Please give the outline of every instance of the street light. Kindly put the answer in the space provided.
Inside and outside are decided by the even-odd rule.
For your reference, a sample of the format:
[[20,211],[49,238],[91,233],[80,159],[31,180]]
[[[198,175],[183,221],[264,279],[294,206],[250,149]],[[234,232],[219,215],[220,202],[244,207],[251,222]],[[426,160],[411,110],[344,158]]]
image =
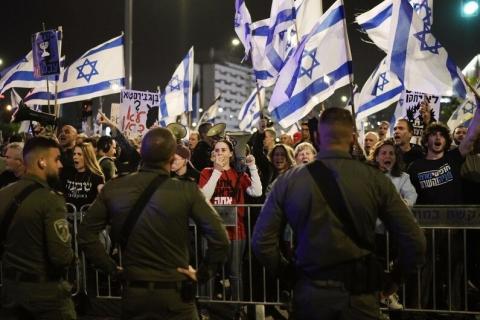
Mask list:
[[347,103],[348,98],[345,96],[341,96],[341,101],[345,103],[346,101]]
[[478,0],[463,0],[462,3],[462,16],[465,17],[469,17],[476,16],[478,15],[479,7]]
[[1,58],[0,61],[0,66],[3,64],[3,60]]
[[7,106],[6,104],[6,109],[7,111],[11,111],[12,109],[12,107],[9,103]]
[[239,45],[240,45],[240,40],[238,38],[234,38],[231,40],[231,44],[235,47]]

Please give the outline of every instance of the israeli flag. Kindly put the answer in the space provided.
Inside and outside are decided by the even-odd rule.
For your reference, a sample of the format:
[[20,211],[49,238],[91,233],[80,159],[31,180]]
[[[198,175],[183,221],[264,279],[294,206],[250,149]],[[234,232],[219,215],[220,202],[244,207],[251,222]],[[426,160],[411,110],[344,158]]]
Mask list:
[[[387,0],[382,2],[370,10],[356,17],[356,21],[359,25],[368,35],[373,42],[381,49],[385,52],[387,52],[389,47],[390,32],[393,4],[393,0]],[[429,25],[432,25],[433,21],[433,17],[432,13],[433,7],[433,0],[410,0],[409,2],[422,20]]]
[[392,23],[390,28],[391,34],[387,58],[387,63],[391,71],[395,73],[406,89],[418,91],[431,94],[442,95],[448,93],[454,92],[460,97],[466,98],[466,88],[461,71],[449,56],[446,50],[433,35],[431,31],[431,26],[425,23],[414,11],[412,7],[407,0],[393,0],[392,15]]
[[261,109],[265,102],[265,90],[262,86],[254,89],[242,107],[240,111],[238,116],[239,124],[239,129],[243,131],[251,131],[258,121],[259,122]]
[[252,23],[252,28],[251,57],[255,78],[258,84],[264,87],[269,87],[274,85],[279,72],[270,62],[266,57],[265,53],[266,47],[267,38],[269,33],[269,19],[265,19]]
[[[475,95],[473,93],[468,95],[466,100],[461,104],[457,108],[452,114],[447,123],[447,125],[452,131],[460,125],[465,125],[463,126],[469,127],[471,121],[474,116],[476,110],[480,103]],[[477,92],[480,88],[480,83],[478,83],[476,87]]]
[[193,78],[194,56],[194,50],[192,46],[189,51],[175,71],[171,79],[168,83],[160,99],[160,107],[159,118],[161,119],[181,115],[182,113],[192,111]]
[[[6,68],[0,72],[0,94],[4,93],[8,89],[17,87],[24,88],[34,88],[46,86],[46,81],[47,77],[41,77],[37,78],[34,74],[33,59],[33,55],[31,50],[25,57],[19,60],[12,65]],[[49,85],[54,86],[54,81],[50,81]]]
[[280,73],[270,101],[268,109],[273,116],[285,129],[304,117],[319,103],[323,101],[333,94],[335,90],[352,82],[352,62],[345,22],[344,6],[341,0],[337,0],[322,16],[308,36],[303,39]]
[[250,14],[247,8],[244,0],[235,0],[235,16],[234,25],[235,31],[244,46],[245,50],[245,57],[247,57],[250,52],[251,48],[251,25],[252,23]]
[[[97,97],[120,92],[124,85],[125,77],[123,47],[124,42],[123,35],[121,35],[97,46],[89,50],[69,66],[62,71],[59,78],[58,84],[57,102],[61,104],[91,99]],[[33,105],[35,104],[44,105],[48,104],[48,97],[52,103],[55,99],[53,87],[52,87],[48,93],[45,87],[35,89],[23,99],[27,105]]]
[[369,77],[363,87],[360,93],[356,113],[357,118],[363,118],[380,111],[388,107],[393,103],[397,102],[399,99],[403,90],[403,86],[396,75],[389,70],[386,62],[386,58],[384,58]]

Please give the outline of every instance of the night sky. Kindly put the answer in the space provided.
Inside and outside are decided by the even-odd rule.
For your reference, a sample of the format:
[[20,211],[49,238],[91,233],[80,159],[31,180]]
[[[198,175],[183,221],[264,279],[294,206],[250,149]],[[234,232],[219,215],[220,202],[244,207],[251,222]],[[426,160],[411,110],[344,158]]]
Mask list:
[[[196,63],[204,61],[213,47],[216,52],[223,51],[235,57],[240,62],[243,48],[233,48],[229,42],[235,35],[233,28],[234,0],[134,0],[133,23],[133,89],[154,91],[158,85],[164,88],[175,68],[191,45],[195,46]],[[2,2],[0,58],[4,60],[3,67],[8,66],[31,50],[30,38],[31,34],[41,30],[43,21],[49,29],[62,25],[64,30],[63,52],[69,64],[89,49],[120,34],[124,28],[124,0],[86,0],[78,1],[56,0],[14,0]],[[461,0],[434,0],[433,32],[457,63],[461,69],[480,51],[480,17],[462,18],[460,11]],[[365,43],[361,39],[368,39],[366,35],[361,34],[353,21],[354,15],[364,12],[380,2],[379,0],[345,0],[355,76],[355,81],[361,86],[384,54],[372,44]],[[269,16],[271,0],[245,0],[254,21]],[[323,5],[325,11],[334,1],[324,0]]]

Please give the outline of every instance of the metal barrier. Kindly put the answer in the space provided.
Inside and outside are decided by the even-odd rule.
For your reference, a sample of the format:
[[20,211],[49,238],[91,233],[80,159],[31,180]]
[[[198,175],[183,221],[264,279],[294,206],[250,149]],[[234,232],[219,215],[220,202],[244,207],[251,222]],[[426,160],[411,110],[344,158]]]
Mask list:
[[[416,206],[411,209],[419,224],[425,231],[428,244],[427,263],[408,279],[398,292],[405,311],[474,314],[480,314],[480,290],[477,286],[480,281],[480,251],[475,249],[475,245],[480,238],[480,206]],[[227,263],[218,270],[216,277],[196,289],[199,303],[209,303],[231,304],[236,307],[243,305],[263,305],[286,306],[291,293],[286,285],[284,279],[276,279],[269,276],[267,271],[254,258],[251,247],[251,237],[253,226],[262,205],[252,205],[234,206],[222,205],[219,209],[226,226],[231,227],[238,225],[236,210],[241,207],[245,207],[245,222],[246,238],[244,248],[231,253],[229,263],[234,258],[237,264]],[[69,214],[74,236],[73,247],[79,259],[75,267],[68,272],[67,278],[75,284],[74,296],[81,292],[105,299],[120,299],[122,290],[121,282],[113,282],[110,277],[98,271],[91,269],[83,254],[79,253],[76,239],[78,223],[82,221],[87,208],[83,207],[78,211],[72,206]],[[191,264],[197,268],[206,250],[206,240],[200,237],[196,225],[191,221],[190,225],[192,240]],[[395,254],[391,251],[395,244],[387,233],[385,237],[385,248],[384,255],[379,254],[385,261],[385,269],[388,270]],[[286,254],[291,254],[292,235],[285,235],[283,246]],[[93,293],[86,280],[95,273],[95,286]],[[121,251],[114,249],[106,249],[117,256],[121,266],[122,260]],[[241,272],[235,274],[242,278],[232,279],[232,267]],[[230,207],[235,210],[224,210]]]

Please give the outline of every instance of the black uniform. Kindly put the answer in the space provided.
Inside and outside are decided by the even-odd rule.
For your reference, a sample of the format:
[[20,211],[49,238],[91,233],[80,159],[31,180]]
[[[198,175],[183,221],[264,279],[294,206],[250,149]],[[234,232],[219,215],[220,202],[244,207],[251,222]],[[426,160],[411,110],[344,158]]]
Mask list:
[[6,236],[5,249],[2,259],[3,266],[4,286],[2,301],[3,307],[15,312],[23,311],[34,315],[36,319],[76,319],[75,311],[71,299],[71,285],[62,279],[66,267],[70,265],[74,258],[68,224],[65,218],[66,211],[64,198],[51,190],[45,182],[32,175],[25,175],[19,181],[0,190],[0,221],[2,221],[13,197],[19,194],[28,186],[37,183],[42,187],[34,191],[21,203],[16,212]]
[[[177,271],[177,267],[187,268],[189,261],[188,225],[190,217],[208,241],[208,250],[205,258],[197,273],[200,282],[208,279],[218,264],[225,259],[228,249],[228,239],[220,218],[214,209],[207,201],[195,183],[189,181],[167,178],[154,193],[134,226],[123,256],[123,264],[127,286],[124,292],[123,317],[128,320],[134,316],[154,314],[160,319],[197,319],[195,307],[192,301],[183,302],[180,295],[181,282],[187,278]],[[115,264],[106,254],[98,238],[98,233],[111,223],[113,241],[118,241],[124,222],[133,205],[150,182],[158,175],[169,175],[164,169],[142,167],[139,172],[113,180],[106,184],[86,215],[79,229],[79,242],[88,257],[98,266],[108,273],[116,269]]]

